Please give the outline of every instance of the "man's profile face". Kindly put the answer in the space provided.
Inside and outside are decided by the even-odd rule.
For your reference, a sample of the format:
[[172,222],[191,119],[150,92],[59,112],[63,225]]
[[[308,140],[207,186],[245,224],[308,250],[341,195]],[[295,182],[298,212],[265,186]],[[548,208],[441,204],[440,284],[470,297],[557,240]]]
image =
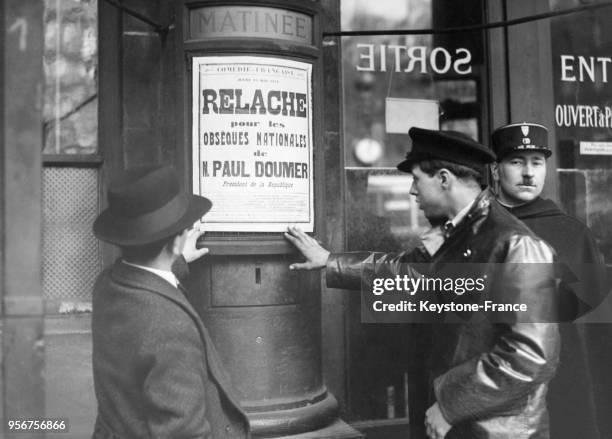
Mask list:
[[411,185],[410,194],[415,196],[416,201],[426,217],[432,225],[437,224],[446,219],[445,199],[440,177],[436,171],[432,177],[421,170],[420,166],[417,164],[413,166],[411,174],[413,178],[412,187]]
[[546,173],[546,159],[544,153],[535,151],[525,152],[518,151],[509,154],[493,167],[493,177],[499,184],[499,197],[501,202],[510,206],[514,206],[527,203],[533,200],[540,195],[543,189]]

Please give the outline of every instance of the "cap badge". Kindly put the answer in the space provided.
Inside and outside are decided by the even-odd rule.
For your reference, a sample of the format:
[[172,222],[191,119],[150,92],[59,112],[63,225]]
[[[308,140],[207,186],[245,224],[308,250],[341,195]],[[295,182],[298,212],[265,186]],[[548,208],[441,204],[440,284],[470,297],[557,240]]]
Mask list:
[[527,137],[529,133],[529,126],[527,125],[522,125],[521,128],[521,130],[523,134],[523,136]]

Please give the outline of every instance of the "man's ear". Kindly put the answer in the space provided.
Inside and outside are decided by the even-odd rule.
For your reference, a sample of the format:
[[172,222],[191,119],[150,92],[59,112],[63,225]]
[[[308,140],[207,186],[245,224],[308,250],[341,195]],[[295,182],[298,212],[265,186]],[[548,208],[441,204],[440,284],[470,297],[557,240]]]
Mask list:
[[173,239],[170,241],[168,245],[170,250],[172,254],[177,255],[181,255],[183,250],[183,239],[182,241],[183,231],[182,233],[175,235]]
[[492,177],[495,182],[499,182],[499,167],[497,162],[493,162],[490,166],[491,166],[491,171]]
[[448,169],[444,168],[438,170],[438,174],[440,181],[441,184],[443,188],[448,188],[451,184],[453,179],[456,178]]

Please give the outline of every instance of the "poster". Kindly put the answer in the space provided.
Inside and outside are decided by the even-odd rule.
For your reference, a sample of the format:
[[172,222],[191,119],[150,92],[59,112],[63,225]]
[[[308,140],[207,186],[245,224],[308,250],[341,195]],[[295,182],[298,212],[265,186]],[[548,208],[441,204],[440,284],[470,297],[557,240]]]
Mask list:
[[205,228],[209,231],[257,232],[277,232],[286,230],[288,225],[297,225],[305,231],[312,232],[314,223],[313,200],[313,172],[311,64],[284,59],[253,56],[193,57],[193,99],[192,103],[193,127],[192,141],[193,155],[193,192],[211,199],[213,208],[204,218]]

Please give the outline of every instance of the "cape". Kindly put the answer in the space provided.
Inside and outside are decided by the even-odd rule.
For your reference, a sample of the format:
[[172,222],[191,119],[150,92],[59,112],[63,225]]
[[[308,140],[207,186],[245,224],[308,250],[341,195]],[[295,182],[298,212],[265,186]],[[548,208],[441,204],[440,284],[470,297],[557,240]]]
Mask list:
[[[567,323],[559,326],[562,338],[559,369],[550,383],[547,399],[550,413],[551,438],[566,439],[585,438],[602,439],[612,437],[612,376],[610,372],[612,365],[612,354],[608,346],[612,337],[612,324],[592,324],[584,325]],[[557,253],[557,260],[566,264],[578,279],[569,286],[592,307],[597,306],[605,297],[609,289],[603,260],[590,229],[580,221],[563,212],[552,200],[538,198],[529,203],[507,209],[526,224],[531,230],[551,245]]]
[[534,201],[517,207],[507,208],[510,212],[526,224],[534,232],[554,247],[560,260],[572,265],[582,263],[594,263],[599,264],[603,263],[601,255],[598,249],[594,238],[587,226],[575,218],[565,213],[551,200],[538,197]]

